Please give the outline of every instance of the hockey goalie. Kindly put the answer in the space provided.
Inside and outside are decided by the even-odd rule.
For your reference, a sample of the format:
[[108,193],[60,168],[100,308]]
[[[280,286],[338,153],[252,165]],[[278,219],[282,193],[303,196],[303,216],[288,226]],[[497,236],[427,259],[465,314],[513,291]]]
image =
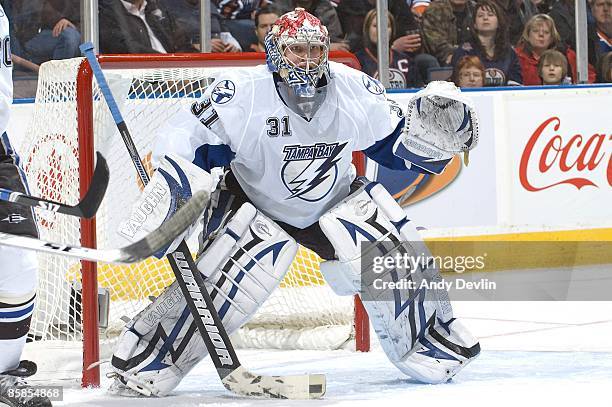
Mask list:
[[[300,244],[322,256],[321,273],[338,296],[360,294],[387,358],[400,372],[424,383],[446,383],[480,353],[478,341],[455,319],[446,292],[420,291],[418,297],[409,288],[379,297],[362,280],[361,245],[373,245],[384,255],[396,251],[418,255],[426,249],[412,221],[381,185],[355,176],[351,152],[360,151],[381,165],[396,170],[412,169],[424,173],[440,174],[455,155],[468,153],[478,142],[478,121],[472,103],[451,83],[434,82],[413,96],[405,111],[387,97],[379,81],[344,65],[328,61],[329,37],[326,28],[312,15],[299,8],[277,19],[266,39],[267,65],[227,71],[220,75],[201,98],[171,120],[156,142],[152,158],[157,169],[140,202],[146,202],[155,193],[159,203],[141,227],[150,230],[163,221],[186,191],[207,188],[214,190],[202,223],[197,225],[201,243],[196,263],[227,331],[232,333],[248,321],[283,279]],[[170,393],[207,352],[176,282],[126,325],[112,359],[114,380],[110,391],[123,395],[163,396]],[[409,275],[414,281],[440,279],[437,269],[421,265],[410,270],[388,270],[395,276]],[[135,229],[126,226],[121,233],[137,236]],[[401,308],[393,298],[403,298]]]

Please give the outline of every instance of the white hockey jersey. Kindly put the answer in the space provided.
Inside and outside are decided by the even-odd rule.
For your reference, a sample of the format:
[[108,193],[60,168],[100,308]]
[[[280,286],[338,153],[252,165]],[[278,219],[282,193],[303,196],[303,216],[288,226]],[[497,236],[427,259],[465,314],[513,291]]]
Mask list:
[[[229,164],[238,182],[256,207],[271,218],[301,228],[311,225],[324,213],[347,195],[355,175],[352,163],[352,152],[364,150],[391,135],[401,132],[402,111],[394,102],[387,100],[382,85],[364,73],[337,63],[330,62],[332,80],[323,103],[309,122],[287,107],[277,93],[273,76],[265,65],[228,71],[219,77],[190,109],[176,115],[158,137],[153,156],[154,164],[165,154],[173,152],[207,170]],[[384,153],[391,154],[390,144]],[[377,148],[378,154],[384,149]]]
[[9,29],[9,21],[1,5],[0,7],[0,79],[0,135],[4,134],[7,129],[13,97],[12,68]]

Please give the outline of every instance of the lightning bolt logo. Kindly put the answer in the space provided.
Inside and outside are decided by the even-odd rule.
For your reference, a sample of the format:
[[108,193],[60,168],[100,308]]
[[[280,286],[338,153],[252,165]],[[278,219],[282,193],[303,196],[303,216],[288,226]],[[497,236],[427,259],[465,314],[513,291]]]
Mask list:
[[235,93],[235,86],[233,82],[229,80],[223,80],[216,85],[211,94],[213,101],[218,104],[224,104],[230,101],[233,97]]
[[289,199],[299,195],[303,189],[302,185],[307,182],[308,178],[308,174],[305,174],[311,166],[312,161],[305,169],[292,180],[288,182],[289,186],[289,189],[292,194],[286,199]]
[[375,79],[369,76],[364,74],[362,77],[362,80],[363,84],[368,91],[373,94],[376,95],[382,94],[385,90],[381,83]]
[[[297,198],[311,202],[317,201],[325,197],[331,190],[336,180],[338,173],[336,165],[343,157],[341,153],[346,146],[346,143],[342,144],[337,143],[329,144],[319,144],[307,146],[289,146],[285,148],[285,164],[282,169],[282,178],[287,188],[291,193],[286,199],[292,199]],[[323,184],[330,186],[323,191],[315,194],[308,194],[314,191]],[[303,166],[302,170],[295,171],[296,166]],[[329,181],[330,176],[334,179]],[[288,175],[295,174],[297,171],[297,175]]]

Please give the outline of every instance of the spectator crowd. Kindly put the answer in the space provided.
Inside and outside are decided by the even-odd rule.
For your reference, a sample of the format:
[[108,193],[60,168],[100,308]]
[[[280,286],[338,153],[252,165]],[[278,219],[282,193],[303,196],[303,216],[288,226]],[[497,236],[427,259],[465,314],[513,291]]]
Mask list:
[[[463,87],[575,84],[577,79],[575,0],[389,0],[388,30],[390,51],[389,60],[389,77],[392,88],[419,87],[434,79],[448,79]],[[330,50],[352,51],[360,61],[363,72],[378,77],[376,6],[375,0],[201,0],[211,2],[211,52],[264,52],[264,39],[272,24],[281,14],[301,6],[319,18],[328,29],[331,43]],[[155,53],[200,52],[200,0],[99,0],[99,36],[101,53]],[[78,46],[81,41],[80,0],[0,0],[11,22],[11,47],[16,72],[36,71],[41,63],[51,59],[63,59],[79,56]],[[587,0],[588,83],[611,82],[612,26],[612,0]]]

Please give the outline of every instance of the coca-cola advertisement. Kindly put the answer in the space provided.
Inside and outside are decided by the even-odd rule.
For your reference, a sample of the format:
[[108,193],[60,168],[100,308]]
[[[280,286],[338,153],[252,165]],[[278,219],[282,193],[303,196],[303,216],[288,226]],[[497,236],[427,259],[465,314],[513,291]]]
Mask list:
[[[612,134],[607,134],[603,132],[590,135],[583,135],[579,133],[571,135],[562,135],[561,118],[554,116],[543,121],[532,134],[524,148],[519,167],[519,174],[521,185],[528,191],[537,192],[563,184],[573,185],[578,189],[585,187],[605,188],[612,186],[612,156],[608,150],[612,139]],[[533,178],[540,178],[542,185],[534,185]]]
[[507,121],[507,136],[511,142],[510,147],[512,186],[509,196],[511,203],[510,209],[512,224],[542,225],[552,227],[576,226],[581,227],[604,227],[612,225],[612,121],[610,117],[610,89],[590,90],[588,94],[579,94],[575,91],[558,90],[541,94],[534,91],[528,101],[520,95],[507,94],[506,113],[516,119]]

